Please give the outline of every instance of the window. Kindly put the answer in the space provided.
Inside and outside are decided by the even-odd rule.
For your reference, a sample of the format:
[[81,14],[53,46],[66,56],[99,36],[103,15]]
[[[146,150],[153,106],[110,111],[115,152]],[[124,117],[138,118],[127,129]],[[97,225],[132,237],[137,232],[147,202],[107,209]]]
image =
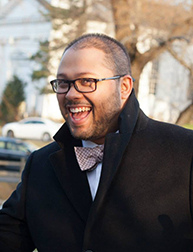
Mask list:
[[0,142],[0,149],[5,149],[5,142],[1,141]]
[[12,150],[17,150],[17,147],[15,143],[7,142],[7,149]]
[[44,124],[44,122],[42,121],[37,121],[33,120],[35,121],[28,121],[23,124]]
[[152,63],[152,68],[150,76],[149,87],[149,94],[154,94],[155,96],[156,92],[156,89],[158,77],[159,66],[159,62],[158,60],[154,60]]
[[22,144],[18,144],[17,147],[19,151],[28,152],[28,150],[26,146]]
[[193,102],[193,74],[189,73],[189,82],[188,95],[188,99],[192,100]]

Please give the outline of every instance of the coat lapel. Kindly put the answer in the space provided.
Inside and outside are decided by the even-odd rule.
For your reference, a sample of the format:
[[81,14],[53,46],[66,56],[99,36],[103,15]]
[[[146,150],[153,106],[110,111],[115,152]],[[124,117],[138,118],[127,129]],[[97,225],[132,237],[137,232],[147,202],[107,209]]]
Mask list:
[[119,118],[119,133],[112,133],[106,136],[104,153],[103,164],[102,170],[101,177],[97,193],[91,209],[90,217],[90,221],[95,219],[95,215],[97,214],[101,207],[104,201],[107,192],[113,179],[116,178],[116,172],[117,172],[123,156],[126,148],[129,143],[131,137],[136,126],[139,113],[139,105],[137,99],[136,99],[133,91],[126,105]]
[[[54,168],[57,177],[61,185],[70,201],[82,219],[86,222],[88,215],[92,202],[89,185],[87,180],[86,173],[82,172],[79,167],[78,163],[77,163],[74,151],[74,146],[80,146],[82,141],[77,141],[71,137],[70,133],[66,134],[65,131],[68,131],[67,127],[68,126],[64,125],[62,131],[60,131],[55,138],[59,139],[64,139],[65,142],[60,142],[62,149],[55,153],[50,156],[50,160]],[[63,133],[61,137],[61,132]]]

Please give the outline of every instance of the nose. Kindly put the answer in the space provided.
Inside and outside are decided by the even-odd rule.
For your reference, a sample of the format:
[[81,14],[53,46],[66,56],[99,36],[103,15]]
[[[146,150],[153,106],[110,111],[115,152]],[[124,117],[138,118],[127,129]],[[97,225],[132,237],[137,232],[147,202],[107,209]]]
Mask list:
[[81,97],[83,95],[81,93],[76,90],[73,84],[74,83],[72,83],[69,90],[66,95],[66,98],[72,99]]

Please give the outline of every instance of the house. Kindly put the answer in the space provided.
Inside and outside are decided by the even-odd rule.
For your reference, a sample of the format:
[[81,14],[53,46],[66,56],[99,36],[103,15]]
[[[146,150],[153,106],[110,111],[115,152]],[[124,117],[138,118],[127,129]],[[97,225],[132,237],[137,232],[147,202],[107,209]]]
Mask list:
[[[24,110],[25,115],[44,115],[45,117],[49,117],[48,111],[51,112],[54,108],[52,100],[55,100],[54,97],[47,97],[39,94],[39,88],[47,84],[45,78],[37,82],[32,82],[31,77],[32,71],[39,68],[38,64],[30,60],[30,57],[38,51],[39,47],[39,42],[48,40],[52,26],[50,20],[43,14],[47,14],[47,10],[36,0],[1,0],[0,17],[0,100],[7,82],[11,79],[13,75],[16,75],[27,84],[25,91],[26,95],[26,104],[23,110]],[[52,103],[52,106],[48,107],[49,103]],[[53,113],[58,114],[55,110]],[[57,106],[56,100],[54,103]]]
[[[152,62],[149,62],[144,68],[140,78],[139,87],[138,97],[140,105],[145,113],[149,116],[155,119],[167,122],[175,123],[180,115],[186,108],[192,104],[192,87],[193,83],[191,83],[190,74],[189,70],[173,57],[170,53],[166,51],[159,56],[159,58]],[[191,55],[193,55],[193,45],[186,47],[185,52],[181,42],[178,41],[174,43],[175,50],[177,49],[180,56],[186,61],[187,65],[193,65],[193,59]]]

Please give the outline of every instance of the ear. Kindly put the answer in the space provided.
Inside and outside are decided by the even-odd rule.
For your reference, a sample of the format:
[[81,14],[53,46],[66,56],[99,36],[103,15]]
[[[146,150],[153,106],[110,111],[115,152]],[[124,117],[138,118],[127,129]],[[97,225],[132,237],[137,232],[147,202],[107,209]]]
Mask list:
[[122,77],[121,88],[121,98],[123,102],[126,100],[127,100],[131,93],[133,88],[133,80],[131,76],[130,75],[126,75]]

